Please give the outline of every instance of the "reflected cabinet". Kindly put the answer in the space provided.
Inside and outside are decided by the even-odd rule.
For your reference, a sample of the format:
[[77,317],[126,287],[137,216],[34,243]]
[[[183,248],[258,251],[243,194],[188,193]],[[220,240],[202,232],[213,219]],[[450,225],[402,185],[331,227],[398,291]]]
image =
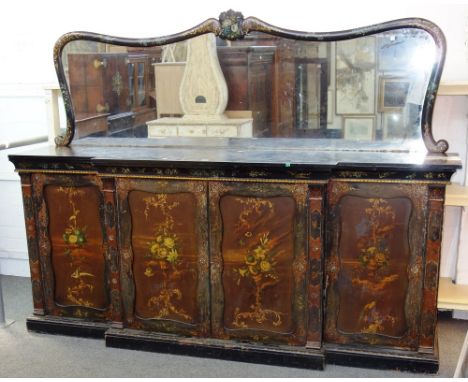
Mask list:
[[104,338],[106,346],[320,369],[327,363],[428,372],[438,371],[437,297],[445,188],[454,172],[462,166],[458,156],[448,152],[448,142],[432,137],[431,118],[446,45],[440,28],[425,19],[404,19],[344,32],[306,33],[282,29],[230,10],[185,32],[160,38],[127,39],[76,31],[62,36],[55,46],[54,57],[67,117],[67,127],[56,139],[57,147],[44,147],[9,155],[21,179],[31,275],[34,313],[26,322],[30,331]]

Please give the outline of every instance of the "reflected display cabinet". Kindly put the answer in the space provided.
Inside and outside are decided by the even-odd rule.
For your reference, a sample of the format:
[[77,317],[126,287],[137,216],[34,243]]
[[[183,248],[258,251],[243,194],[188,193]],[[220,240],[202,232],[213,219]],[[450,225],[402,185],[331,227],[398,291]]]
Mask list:
[[447,141],[432,138],[432,113],[445,55],[445,39],[439,27],[424,19],[404,19],[348,31],[325,33],[306,33],[282,29],[230,10],[185,32],[160,38],[128,39],[77,31],[62,36],[55,45],[54,58],[67,116],[67,128],[56,139],[56,147],[47,146],[9,156],[21,178],[31,275],[34,313],[26,322],[30,331],[103,338],[107,346],[318,369],[332,363],[436,373],[438,369],[437,297],[445,188],[454,172],[462,166],[458,155],[449,153]]

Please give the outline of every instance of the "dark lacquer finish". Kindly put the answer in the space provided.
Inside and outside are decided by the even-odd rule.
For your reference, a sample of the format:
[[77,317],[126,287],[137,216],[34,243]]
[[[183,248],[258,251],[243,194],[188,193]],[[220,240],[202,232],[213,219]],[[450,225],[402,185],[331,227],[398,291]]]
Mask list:
[[427,222],[425,266],[424,279],[423,299],[421,315],[421,329],[419,345],[420,351],[424,352],[432,353],[434,350],[436,339],[437,305],[437,297],[439,274],[439,269],[442,235],[442,230],[444,211],[444,207],[445,191],[443,187],[429,187],[429,197],[427,208],[428,218]]
[[324,366],[324,355],[319,351],[305,350],[299,347],[284,346],[280,345],[270,346],[254,343],[236,342],[227,340],[211,339],[204,340],[197,337],[187,338],[164,334],[164,335],[153,332],[144,332],[126,329],[117,329],[111,328],[105,333],[106,346],[126,349],[150,351],[164,353],[230,360],[241,362],[267,364],[309,369],[317,369],[322,370]]
[[325,190],[323,185],[309,186],[308,241],[309,262],[307,284],[308,320],[307,348],[320,348],[322,339],[322,289],[323,259],[324,208]]
[[[330,362],[360,364],[375,367],[405,367],[411,370],[437,370],[437,348],[435,332],[437,279],[440,248],[444,186],[457,164],[439,159],[420,168],[412,164],[393,164],[390,172],[384,165],[355,165],[353,170],[328,164],[321,166],[264,167],[250,170],[210,163],[199,169],[187,168],[185,163],[170,167],[160,159],[141,167],[142,159],[95,159],[90,156],[97,148],[82,150],[81,146],[73,153],[70,149],[57,149],[54,156],[14,156],[22,177],[36,316],[27,322],[31,330],[100,337],[111,324],[107,345],[189,354],[198,345],[202,355],[258,361],[256,354],[264,361],[306,367],[320,367],[324,354]],[[68,289],[73,290],[75,279],[71,274],[100,285],[66,302]],[[67,247],[78,254],[86,250],[86,245],[93,245],[91,253],[77,273],[66,260]],[[277,356],[279,347],[289,361],[279,362]],[[261,149],[254,154],[269,158]],[[63,150],[69,151],[69,156],[59,155]],[[85,189],[87,197],[78,196]]]
[[32,296],[33,300],[34,314],[39,315],[44,315],[45,312],[44,305],[43,282],[38,243],[38,234],[36,226],[36,213],[32,187],[32,174],[21,174],[21,180],[24,215],[25,219],[26,233],[32,286]]

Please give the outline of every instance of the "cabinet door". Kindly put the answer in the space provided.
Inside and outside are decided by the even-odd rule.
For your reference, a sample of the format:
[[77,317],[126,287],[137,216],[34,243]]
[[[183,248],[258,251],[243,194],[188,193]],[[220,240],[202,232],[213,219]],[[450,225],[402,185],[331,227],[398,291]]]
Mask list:
[[369,183],[330,182],[329,186],[328,247],[326,254],[326,283],[325,338],[326,342],[351,344],[356,343],[391,346],[416,350],[418,342],[422,292],[423,262],[423,252],[428,194],[426,185],[417,184]]
[[122,292],[125,314],[124,325],[132,328],[174,333],[203,336],[209,334],[208,286],[207,220],[206,205],[206,182],[200,182],[118,179],[117,186],[120,220],[120,246],[122,270]]
[[38,209],[38,240],[44,291],[45,313],[51,315],[98,319],[113,319],[110,305],[111,279],[118,277],[111,270],[116,271],[116,260],[111,258],[107,252],[108,242],[105,227],[104,207],[101,181],[91,176],[51,176],[36,174],[32,176],[34,203]]
[[243,184],[213,182],[209,186],[211,271],[212,289],[212,329],[214,337],[223,338],[238,338],[268,343],[279,342],[300,345],[306,343],[306,295],[305,278],[307,267],[306,249],[307,185],[292,185],[265,183]]

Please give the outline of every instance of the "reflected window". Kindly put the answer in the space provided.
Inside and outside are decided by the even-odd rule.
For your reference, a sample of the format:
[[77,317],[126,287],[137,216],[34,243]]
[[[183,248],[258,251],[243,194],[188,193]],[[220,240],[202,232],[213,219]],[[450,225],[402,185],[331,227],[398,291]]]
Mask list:
[[128,66],[128,70],[129,90],[130,88],[129,97],[129,102],[132,107],[135,105],[135,101],[134,92],[130,90],[134,89],[135,85],[134,76],[135,65],[133,63],[129,63]]

